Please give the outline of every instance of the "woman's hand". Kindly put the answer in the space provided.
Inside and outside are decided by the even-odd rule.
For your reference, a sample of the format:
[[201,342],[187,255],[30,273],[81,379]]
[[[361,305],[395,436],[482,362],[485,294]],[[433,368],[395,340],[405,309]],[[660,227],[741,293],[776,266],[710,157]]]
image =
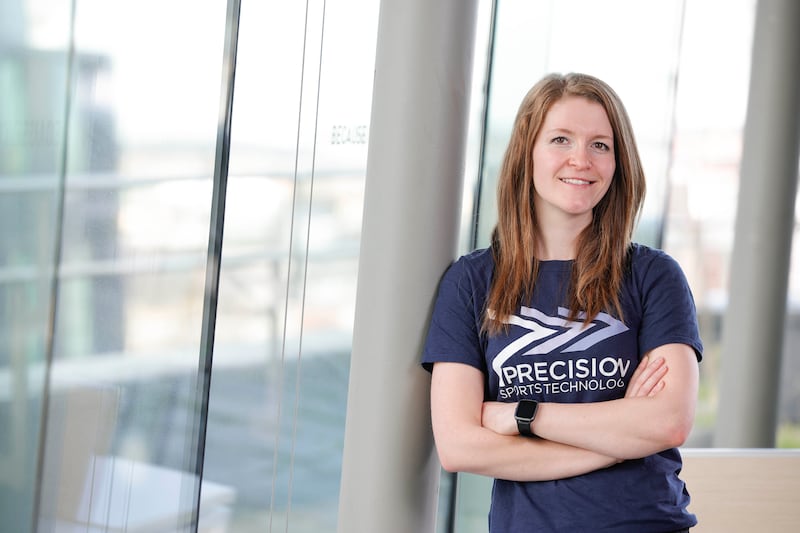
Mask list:
[[481,421],[482,426],[495,432],[502,435],[519,435],[515,417],[517,402],[509,403],[491,401],[483,402]]
[[664,377],[668,370],[668,368],[663,357],[652,358],[647,354],[641,361],[636,369],[626,390],[625,398],[646,397],[653,397],[665,387]]

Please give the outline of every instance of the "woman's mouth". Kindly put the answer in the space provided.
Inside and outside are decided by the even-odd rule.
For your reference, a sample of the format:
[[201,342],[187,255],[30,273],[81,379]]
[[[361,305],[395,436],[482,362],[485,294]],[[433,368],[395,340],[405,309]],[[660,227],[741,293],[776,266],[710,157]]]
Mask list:
[[567,184],[578,185],[591,185],[592,182],[588,180],[576,178],[560,178],[560,181]]

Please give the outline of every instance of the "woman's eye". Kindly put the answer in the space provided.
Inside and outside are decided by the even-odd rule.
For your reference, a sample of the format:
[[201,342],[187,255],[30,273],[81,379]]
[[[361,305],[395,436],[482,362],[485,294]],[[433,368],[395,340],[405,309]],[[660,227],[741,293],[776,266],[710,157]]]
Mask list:
[[551,142],[555,144],[564,144],[568,142],[567,138],[563,136],[558,136],[554,138],[553,138]]
[[595,149],[602,151],[609,151],[609,147],[606,143],[597,141],[599,142],[592,143],[594,144]]

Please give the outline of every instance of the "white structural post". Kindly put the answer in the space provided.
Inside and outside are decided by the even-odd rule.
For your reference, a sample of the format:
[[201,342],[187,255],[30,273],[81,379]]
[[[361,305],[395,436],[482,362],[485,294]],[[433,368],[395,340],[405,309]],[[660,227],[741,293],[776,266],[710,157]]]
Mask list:
[[351,363],[338,522],[338,533],[423,533],[435,531],[440,467],[432,440],[429,411],[429,376],[418,364],[430,311],[440,277],[457,252],[477,6],[477,0],[382,0],[380,9],[360,256],[353,347]]
[[788,279],[797,184],[800,134],[800,3],[795,0],[761,0],[757,3],[748,109],[746,119],[728,305],[724,326],[718,418],[714,444],[718,447],[773,447],[775,443],[779,379],[785,322]]

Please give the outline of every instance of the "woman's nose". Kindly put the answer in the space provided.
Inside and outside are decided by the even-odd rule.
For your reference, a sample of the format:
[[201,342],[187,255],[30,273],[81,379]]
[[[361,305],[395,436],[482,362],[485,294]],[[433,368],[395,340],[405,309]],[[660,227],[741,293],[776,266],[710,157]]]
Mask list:
[[572,152],[570,158],[570,164],[577,168],[589,168],[591,165],[591,159],[589,155],[584,149],[580,148],[575,148]]

